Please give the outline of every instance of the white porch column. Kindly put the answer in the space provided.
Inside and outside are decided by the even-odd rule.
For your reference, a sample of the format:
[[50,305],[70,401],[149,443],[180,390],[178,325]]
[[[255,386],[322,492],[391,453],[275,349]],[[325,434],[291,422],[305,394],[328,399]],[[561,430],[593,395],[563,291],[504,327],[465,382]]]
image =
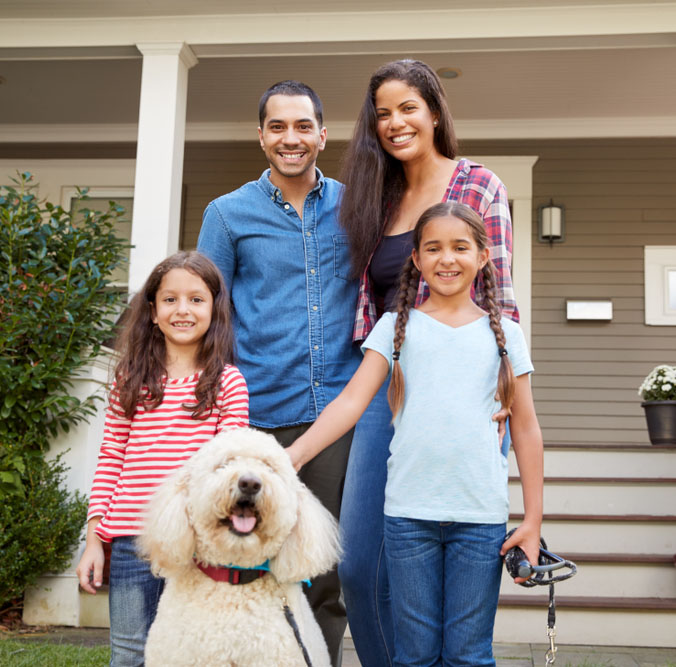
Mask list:
[[191,49],[184,43],[145,43],[136,45],[143,56],[132,230],[131,240],[132,244],[129,272],[129,294],[139,291],[153,267],[168,255],[178,250],[184,149],[188,70],[198,62]]

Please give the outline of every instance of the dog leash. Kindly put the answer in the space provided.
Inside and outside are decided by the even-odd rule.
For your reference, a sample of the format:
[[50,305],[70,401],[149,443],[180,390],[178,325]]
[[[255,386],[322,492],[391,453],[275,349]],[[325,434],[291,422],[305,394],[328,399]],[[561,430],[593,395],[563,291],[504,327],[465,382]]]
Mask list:
[[[529,588],[541,585],[549,586],[549,596],[547,626],[547,635],[549,643],[549,647],[545,653],[545,666],[548,667],[555,664],[557,651],[556,640],[556,626],[555,583],[568,579],[575,575],[577,571],[576,564],[549,551],[545,540],[541,537],[540,542],[541,546],[538,559],[538,566],[531,565],[522,549],[516,546],[509,550],[504,557],[505,566],[512,578],[521,577],[529,577],[526,581],[518,585]],[[567,567],[568,571],[554,577],[553,571]],[[505,540],[509,538],[516,529],[512,529],[506,536]]]
[[282,594],[281,598],[282,602],[282,608],[287,621],[291,627],[297,642],[302,652],[307,667],[312,667],[310,656],[304,644],[294,615],[288,604],[287,598]]

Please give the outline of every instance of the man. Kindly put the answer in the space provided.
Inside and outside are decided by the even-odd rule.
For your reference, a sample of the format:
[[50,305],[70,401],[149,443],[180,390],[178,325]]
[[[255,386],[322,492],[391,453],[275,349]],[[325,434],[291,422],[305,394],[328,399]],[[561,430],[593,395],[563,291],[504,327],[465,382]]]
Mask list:
[[[310,426],[324,407],[340,392],[359,363],[359,354],[351,339],[358,285],[351,277],[347,237],[338,225],[337,214],[341,185],[333,179],[325,178],[316,166],[316,160],[326,141],[321,102],[313,90],[298,81],[282,81],[265,91],[259,103],[259,140],[270,167],[256,180],[211,202],[206,209],[197,248],[218,265],[229,288],[233,304],[238,363],[250,391],[250,424],[273,434],[286,447]],[[300,477],[337,519],[352,433],[330,446],[301,470]],[[346,619],[336,570],[313,581],[306,593],[327,642],[333,665],[340,666]]]

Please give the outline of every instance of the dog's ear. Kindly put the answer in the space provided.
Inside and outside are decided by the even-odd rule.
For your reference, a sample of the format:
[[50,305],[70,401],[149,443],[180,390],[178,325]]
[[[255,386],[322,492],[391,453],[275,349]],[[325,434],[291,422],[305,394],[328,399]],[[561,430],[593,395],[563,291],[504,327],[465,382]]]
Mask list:
[[290,535],[285,541],[276,557],[270,561],[270,569],[279,582],[297,582],[312,578],[330,570],[340,558],[340,546],[338,536],[337,522],[331,514],[303,484],[298,481],[298,514],[296,523]]
[[158,488],[150,502],[143,530],[137,541],[142,556],[151,561],[152,570],[156,574],[178,569],[190,564],[195,550],[195,535],[190,523],[187,500],[188,496],[187,489],[190,476],[189,466],[186,465],[165,480]]

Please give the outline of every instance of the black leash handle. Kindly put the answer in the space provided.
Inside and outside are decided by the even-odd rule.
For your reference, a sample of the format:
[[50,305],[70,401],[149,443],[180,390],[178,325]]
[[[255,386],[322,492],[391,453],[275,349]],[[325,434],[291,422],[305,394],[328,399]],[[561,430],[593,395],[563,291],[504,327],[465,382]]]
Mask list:
[[[504,556],[505,567],[512,578],[520,577],[528,579],[519,585],[529,588],[541,585],[549,586],[549,598],[547,624],[547,635],[549,642],[549,647],[545,654],[546,666],[554,665],[557,649],[555,641],[556,633],[555,621],[556,617],[555,592],[555,583],[568,579],[575,575],[577,571],[576,564],[549,551],[545,541],[542,537],[539,542],[541,546],[536,566],[531,565],[522,549],[517,546],[510,549]],[[569,571],[554,577],[553,572],[567,567]],[[506,534],[505,540],[509,538],[516,528]]]

